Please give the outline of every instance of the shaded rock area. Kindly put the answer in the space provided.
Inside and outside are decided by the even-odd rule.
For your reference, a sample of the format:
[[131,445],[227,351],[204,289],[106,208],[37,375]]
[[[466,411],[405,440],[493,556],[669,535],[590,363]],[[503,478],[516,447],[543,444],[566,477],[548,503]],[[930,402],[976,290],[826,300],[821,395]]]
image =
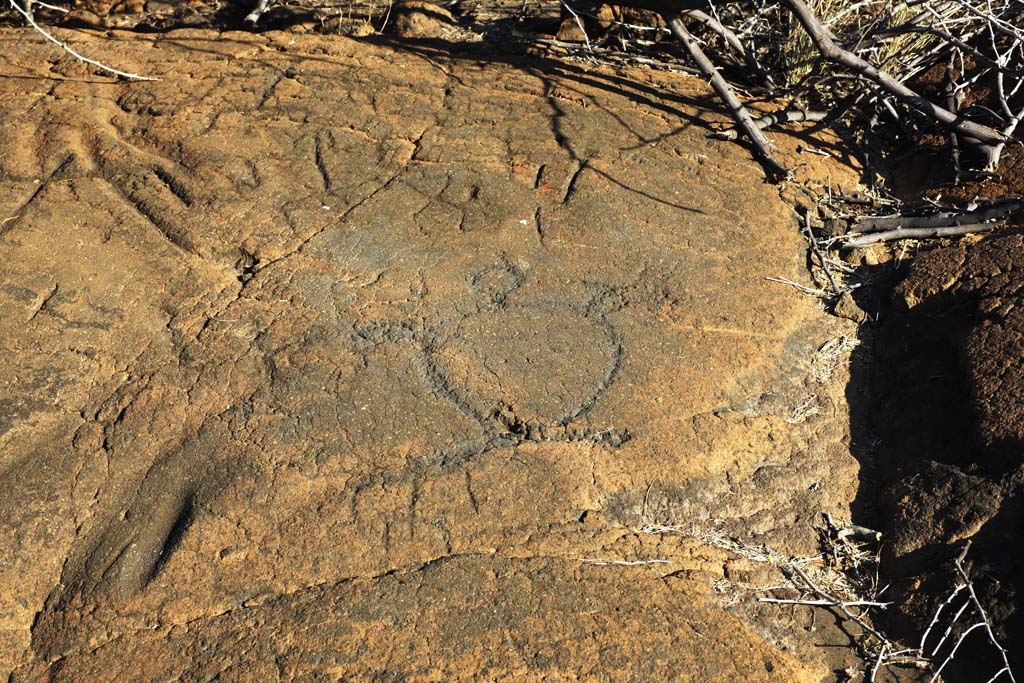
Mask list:
[[790,211],[739,146],[707,139],[701,120],[714,98],[701,82],[653,72],[615,73],[558,63],[328,37],[181,32],[81,42],[120,67],[160,78],[152,83],[113,82],[59,53],[29,31],[0,33],[7,77],[0,81],[0,546],[0,677],[16,681],[378,680],[816,681],[847,651],[815,647],[809,630],[790,628],[806,610],[773,611],[753,626],[719,607],[710,589],[715,580],[756,581],[749,568],[688,538],[637,535],[642,523],[699,523],[810,555],[816,550],[810,524],[822,510],[848,518],[858,482],[845,401],[846,366],[816,359],[816,351],[853,324],[823,317],[815,301],[766,276],[805,280],[804,247]]
[[[884,446],[879,455],[880,476],[885,485],[881,498],[882,519],[887,520],[890,541],[882,556],[910,629],[921,632],[931,618],[937,601],[949,593],[953,560],[968,540],[977,589],[1000,639],[1010,647],[1018,671],[1024,664],[1016,644],[1024,637],[1020,588],[1024,567],[1020,545],[1024,480],[1024,284],[1024,236],[1011,233],[930,251],[919,256],[893,294],[893,310],[881,330],[876,344],[880,356],[875,379],[881,400],[876,407],[874,423]],[[964,660],[972,677],[993,675],[1000,666],[996,653],[981,638],[966,642]]]

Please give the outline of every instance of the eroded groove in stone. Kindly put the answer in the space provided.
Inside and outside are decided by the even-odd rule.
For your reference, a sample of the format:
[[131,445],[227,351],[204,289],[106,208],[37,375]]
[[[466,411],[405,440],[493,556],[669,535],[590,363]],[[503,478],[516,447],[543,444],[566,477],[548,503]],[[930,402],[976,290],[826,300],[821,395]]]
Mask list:
[[[842,418],[790,426],[778,415],[806,399],[809,355],[832,333],[817,325],[815,305],[764,276],[800,277],[803,250],[786,208],[747,158],[661,111],[692,118],[702,85],[649,73],[680,93],[669,107],[638,79],[551,63],[538,67],[288,34],[214,36],[203,33],[148,43],[127,40],[110,49],[164,80],[143,85],[61,82],[59,100],[34,79],[0,84],[0,123],[28,107],[53,130],[12,177],[35,177],[77,155],[27,206],[24,182],[0,180],[0,215],[20,214],[0,237],[0,404],[13,417],[0,420],[0,544],[20,551],[0,561],[0,646],[0,672],[15,671],[14,680],[115,680],[130,668],[138,680],[200,680],[222,671],[289,681],[307,677],[440,676],[450,680],[576,678],[619,680],[726,680],[742,660],[744,680],[803,680],[802,666],[730,617],[709,610],[703,582],[579,568],[579,557],[667,555],[679,577],[726,571],[679,544],[647,548],[627,527],[654,481],[671,493],[662,509],[721,517],[761,534],[825,506],[848,504],[848,487],[811,484],[855,480],[853,461],[827,449],[846,434]],[[5,32],[0,45],[46,65],[46,47]],[[753,227],[764,247],[752,255],[747,237]]]

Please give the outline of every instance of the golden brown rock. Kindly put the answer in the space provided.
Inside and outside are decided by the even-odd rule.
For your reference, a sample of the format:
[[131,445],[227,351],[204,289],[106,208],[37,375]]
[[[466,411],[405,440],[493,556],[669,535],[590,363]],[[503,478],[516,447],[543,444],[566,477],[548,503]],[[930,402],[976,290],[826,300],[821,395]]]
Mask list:
[[420,0],[407,0],[393,4],[391,11],[391,19],[394,32],[404,38],[443,38],[451,30],[451,26],[455,21],[450,11],[437,4]]
[[[184,680],[419,680],[811,681],[818,653],[801,662],[707,602],[725,564],[684,544],[637,536],[642,522],[717,519],[726,532],[796,543],[817,510],[842,510],[853,497],[857,465],[842,447],[846,418],[789,420],[806,398],[842,406],[842,385],[814,383],[811,357],[829,335],[811,300],[765,276],[801,277],[803,244],[786,207],[738,146],[706,139],[693,104],[705,85],[669,74],[584,72],[569,64],[521,67],[482,52],[457,58],[419,46],[404,51],[333,37],[178,32],[84,45],[117,66],[162,79],[145,83],[113,82],[67,60],[29,32],[0,33],[0,51],[31,78],[0,80],[0,346],[0,546],[0,615],[0,669],[17,681]],[[665,562],[637,567],[592,564],[594,559]]]

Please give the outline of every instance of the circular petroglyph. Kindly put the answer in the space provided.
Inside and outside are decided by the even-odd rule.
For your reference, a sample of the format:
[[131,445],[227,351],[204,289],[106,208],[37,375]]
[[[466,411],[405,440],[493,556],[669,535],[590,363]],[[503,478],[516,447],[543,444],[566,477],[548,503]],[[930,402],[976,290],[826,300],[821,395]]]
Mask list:
[[522,271],[517,265],[505,259],[500,262],[483,269],[471,277],[469,283],[471,288],[479,294],[483,295],[491,302],[497,304],[503,304],[509,294],[523,284],[524,276]]
[[531,424],[550,425],[564,423],[587,409],[613,380],[619,360],[620,348],[610,327],[568,309],[530,306],[486,310],[468,317],[453,325],[443,339],[431,349],[430,356],[449,392],[482,419],[510,413],[519,421]]

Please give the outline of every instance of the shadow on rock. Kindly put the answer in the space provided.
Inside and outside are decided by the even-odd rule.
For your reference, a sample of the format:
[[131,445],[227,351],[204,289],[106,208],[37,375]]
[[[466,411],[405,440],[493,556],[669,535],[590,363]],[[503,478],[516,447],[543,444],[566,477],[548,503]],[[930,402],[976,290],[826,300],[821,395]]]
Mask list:
[[[919,255],[903,279],[890,290],[884,280],[874,291],[892,291],[887,301],[859,301],[866,311],[880,311],[880,323],[862,327],[863,344],[854,360],[849,392],[853,449],[863,467],[857,510],[885,535],[880,557],[887,597],[901,607],[889,614],[891,633],[910,645],[917,645],[939,607],[961,583],[953,560],[971,543],[965,566],[999,641],[1011,651],[1011,664],[1020,670],[1024,659],[1011,645],[1024,637],[1022,624],[1020,536],[1024,441],[1024,286],[1018,276],[1024,266],[1024,236],[1004,233],[973,244],[938,248]],[[980,629],[965,639],[947,673],[959,665],[974,678],[988,679],[1003,665],[999,654]],[[924,650],[936,661],[942,661],[961,632],[980,619],[970,608],[964,611],[946,644],[933,655],[938,637],[969,597],[963,589],[940,614]],[[876,282],[894,276],[868,273]]]

